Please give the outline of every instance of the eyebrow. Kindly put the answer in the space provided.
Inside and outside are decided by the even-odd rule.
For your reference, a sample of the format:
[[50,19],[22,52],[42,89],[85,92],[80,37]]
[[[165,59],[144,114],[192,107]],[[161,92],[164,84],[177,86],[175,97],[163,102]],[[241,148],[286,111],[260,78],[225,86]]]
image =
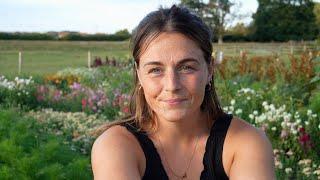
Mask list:
[[[198,64],[199,66],[200,64],[197,59],[193,58],[185,58],[181,60],[176,64],[179,65],[189,62],[194,62]],[[143,65],[143,67],[147,66],[148,65],[163,65],[161,62],[157,61],[150,61],[152,62],[148,62]]]

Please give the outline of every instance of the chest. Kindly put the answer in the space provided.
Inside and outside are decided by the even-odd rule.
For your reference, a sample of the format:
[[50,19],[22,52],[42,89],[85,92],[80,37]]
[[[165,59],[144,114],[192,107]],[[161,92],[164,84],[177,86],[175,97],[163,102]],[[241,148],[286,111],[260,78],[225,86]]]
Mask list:
[[[206,147],[208,148],[207,137],[200,139],[198,147],[195,150],[193,157],[191,153],[187,154],[177,151],[173,151],[164,155],[164,154],[160,147],[159,148],[155,142],[156,149],[160,160],[161,158],[161,166],[163,167],[164,173],[171,180],[180,179],[185,173],[187,177],[182,179],[187,180],[196,180],[200,179],[201,175],[203,172],[205,167],[204,163],[204,159],[210,156],[208,152],[206,152]],[[222,162],[220,163],[217,161],[212,163],[214,169],[220,167],[221,167],[228,176],[229,172],[233,159],[233,152],[227,137],[223,144],[223,150],[220,154],[222,158]],[[142,169],[146,170],[146,167],[142,168]],[[189,148],[192,149],[192,147]]]

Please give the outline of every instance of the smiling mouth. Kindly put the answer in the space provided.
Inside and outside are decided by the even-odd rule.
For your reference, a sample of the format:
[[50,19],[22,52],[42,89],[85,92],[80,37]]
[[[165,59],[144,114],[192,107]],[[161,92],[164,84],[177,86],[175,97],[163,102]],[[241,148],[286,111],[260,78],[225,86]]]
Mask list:
[[181,98],[177,98],[175,99],[171,99],[165,100],[163,101],[170,105],[174,105],[182,103],[182,102],[188,100],[186,99]]

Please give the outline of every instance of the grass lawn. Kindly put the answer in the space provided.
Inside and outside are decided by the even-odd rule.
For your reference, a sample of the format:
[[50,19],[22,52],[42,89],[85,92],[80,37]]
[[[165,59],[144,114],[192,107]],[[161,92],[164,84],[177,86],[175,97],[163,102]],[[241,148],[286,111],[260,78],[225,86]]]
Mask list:
[[[88,52],[90,50],[92,57],[92,62],[95,56],[100,56],[104,60],[106,56],[110,57],[115,57],[117,60],[122,59],[126,59],[130,56],[129,43],[128,41],[120,42],[105,42],[83,41],[12,41],[0,40],[0,75],[13,76],[18,75],[18,54],[21,50],[23,59],[22,70],[22,74],[29,75],[42,75],[56,72],[67,67],[82,67],[87,66]],[[278,54],[281,59],[287,59],[287,54],[291,52],[291,47],[289,43],[225,43],[221,45],[213,44],[214,51],[223,51],[226,56],[235,56],[240,54],[240,51],[246,51],[248,56],[261,56]],[[294,44],[293,49],[294,53],[299,53],[304,50],[304,45],[300,43],[301,44]],[[306,46],[307,51],[310,46]]]

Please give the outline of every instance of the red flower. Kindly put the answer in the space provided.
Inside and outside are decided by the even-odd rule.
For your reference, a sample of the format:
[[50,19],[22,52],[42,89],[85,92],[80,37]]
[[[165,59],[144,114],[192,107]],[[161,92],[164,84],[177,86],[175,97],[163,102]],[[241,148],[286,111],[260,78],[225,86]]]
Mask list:
[[81,104],[82,102],[82,109],[85,109],[87,104],[87,103],[86,99],[82,99]]
[[299,138],[300,143],[303,143],[304,144],[308,142],[309,140],[310,142],[310,135],[306,133],[301,136]]
[[299,130],[300,133],[305,133],[305,128],[301,127]]

